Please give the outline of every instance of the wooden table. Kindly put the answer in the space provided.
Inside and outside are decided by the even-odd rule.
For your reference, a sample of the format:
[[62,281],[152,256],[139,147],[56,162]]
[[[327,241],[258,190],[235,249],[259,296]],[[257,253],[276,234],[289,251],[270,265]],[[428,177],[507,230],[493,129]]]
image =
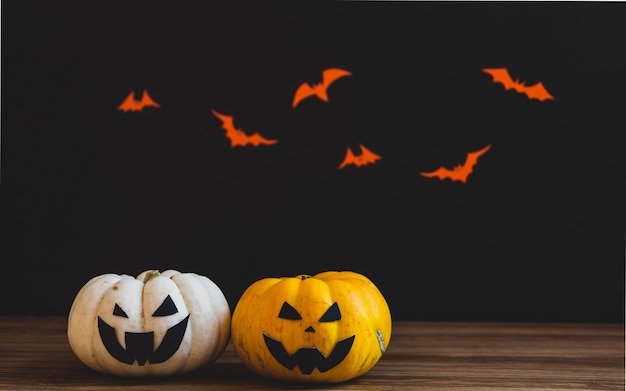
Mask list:
[[0,390],[108,390],[176,390],[308,390],[498,390],[625,390],[625,351],[624,324],[480,323],[448,322],[395,322],[389,348],[376,366],[363,376],[345,383],[324,385],[288,384],[264,379],[253,374],[241,363],[230,345],[224,354],[214,364],[190,374],[163,378],[121,378],[94,372],[79,361],[70,349],[66,335],[67,325],[65,317],[32,317],[0,316]]

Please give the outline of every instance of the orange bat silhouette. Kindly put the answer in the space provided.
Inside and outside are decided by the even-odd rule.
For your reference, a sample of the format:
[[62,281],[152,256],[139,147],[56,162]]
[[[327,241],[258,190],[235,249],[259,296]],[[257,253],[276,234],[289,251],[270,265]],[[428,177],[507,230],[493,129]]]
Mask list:
[[361,154],[357,156],[353,154],[350,148],[348,146],[345,158],[341,164],[337,169],[342,169],[347,165],[352,164],[359,167],[369,164],[374,164],[376,161],[381,159],[381,156],[378,155],[365,148],[362,144],[359,144],[361,150]]
[[323,71],[322,76],[322,81],[317,84],[311,85],[307,83],[302,83],[298,88],[295,93],[292,105],[294,109],[302,100],[311,96],[316,96],[324,102],[328,102],[327,89],[337,79],[342,77],[351,75],[352,73],[348,71],[336,68],[330,68]]
[[478,158],[488,151],[492,145],[488,145],[479,151],[468,153],[464,164],[455,166],[452,170],[442,167],[432,172],[421,172],[420,174],[425,177],[437,177],[442,181],[447,178],[453,181],[458,181],[466,183],[468,176],[473,172],[473,168],[477,163]]
[[147,91],[144,88],[143,93],[141,100],[135,100],[134,95],[134,91],[131,91],[125,100],[118,106],[118,110],[125,111],[123,112],[132,111],[142,111],[146,107],[160,107],[160,105],[153,100],[149,95]]
[[235,129],[233,121],[233,117],[231,116],[221,114],[214,110],[211,111],[216,117],[222,121],[222,126],[226,131],[226,137],[230,140],[232,148],[239,146],[244,146],[251,144],[258,147],[260,144],[269,145],[275,144],[279,140],[269,140],[264,138],[257,133],[255,133],[249,136],[244,133],[241,129]]
[[542,101],[549,99],[554,101],[554,97],[550,95],[541,82],[539,82],[531,86],[527,86],[522,82],[517,79],[513,80],[508,72],[507,68],[486,68],[482,71],[492,76],[494,83],[500,83],[504,86],[506,90],[512,89],[521,94],[526,94],[529,99],[535,99]]

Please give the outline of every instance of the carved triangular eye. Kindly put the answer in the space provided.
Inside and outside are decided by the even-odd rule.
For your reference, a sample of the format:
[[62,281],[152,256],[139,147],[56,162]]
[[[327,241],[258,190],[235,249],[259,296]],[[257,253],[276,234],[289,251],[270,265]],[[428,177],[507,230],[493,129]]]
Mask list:
[[284,302],[278,316],[279,318],[291,320],[298,320],[302,319],[301,316],[296,309],[286,302]]
[[341,319],[341,314],[337,303],[335,302],[324,314],[319,320],[321,322],[329,322],[336,321]]
[[114,308],[113,315],[122,317],[127,318],[129,318],[128,317],[124,310],[116,303]]
[[154,317],[161,317],[170,315],[174,314],[178,312],[178,310],[176,306],[170,296],[168,295],[164,300],[163,302],[152,315]]

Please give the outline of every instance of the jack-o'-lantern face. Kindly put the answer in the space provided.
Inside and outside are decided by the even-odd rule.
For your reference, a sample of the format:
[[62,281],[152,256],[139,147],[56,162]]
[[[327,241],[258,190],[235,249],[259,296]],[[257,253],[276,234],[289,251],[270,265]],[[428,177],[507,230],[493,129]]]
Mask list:
[[[189,319],[189,314],[180,321],[166,330],[164,337],[156,349],[154,347],[154,331],[136,332],[124,331],[124,336],[125,348],[120,344],[115,328],[111,326],[98,315],[98,328],[101,339],[105,347],[110,354],[119,361],[131,365],[137,360],[138,366],[143,366],[147,361],[152,364],[162,363],[169,359],[179,348],[186,331]],[[169,294],[152,315],[152,317],[166,317],[178,313],[178,309]],[[128,318],[128,315],[120,305],[116,303],[112,311],[114,317]]]
[[172,281],[167,278],[159,277],[144,283],[135,279],[122,279],[110,289],[99,304],[97,314],[97,334],[105,351],[111,356],[108,360],[115,360],[121,365],[127,365],[135,368],[164,363],[176,356],[182,344],[188,345],[186,334],[190,332],[189,327],[193,316],[190,312],[182,294]]
[[[322,373],[336,367],[348,354],[354,342],[355,335],[339,340],[331,351],[326,355],[316,346],[305,346],[301,347],[294,353],[290,355],[280,341],[271,337],[267,333],[262,333],[268,350],[279,363],[292,371],[297,365],[303,374],[311,374],[316,367]],[[279,319],[298,322],[298,327],[304,333],[316,333],[316,329],[313,325],[303,321],[302,317],[298,311],[288,303],[284,302],[278,315]],[[338,305],[335,301],[322,316],[318,319],[318,323],[322,323],[337,322],[341,320],[341,313]],[[293,327],[291,324],[284,327]]]
[[246,366],[258,374],[273,379],[307,382],[340,382],[362,375],[375,365],[387,347],[391,332],[391,316],[386,301],[371,281],[362,275],[351,272],[325,272],[315,276],[301,275],[294,277],[268,278],[257,281],[248,288],[239,300],[232,316],[232,339],[235,350]]

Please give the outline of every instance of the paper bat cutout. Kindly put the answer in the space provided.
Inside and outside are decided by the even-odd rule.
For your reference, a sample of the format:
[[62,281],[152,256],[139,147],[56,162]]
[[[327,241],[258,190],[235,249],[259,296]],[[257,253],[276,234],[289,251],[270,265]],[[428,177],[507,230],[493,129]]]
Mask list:
[[522,82],[517,79],[513,80],[506,68],[486,68],[482,71],[492,76],[494,83],[500,83],[504,86],[506,90],[512,89],[521,94],[525,94],[530,99],[535,99],[542,101],[549,99],[554,101],[554,97],[545,89],[541,81],[531,86],[527,86]]
[[341,169],[350,164],[360,167],[369,164],[374,164],[376,161],[381,159],[381,156],[375,154],[366,148],[361,144],[359,144],[361,151],[361,155],[354,155],[350,148],[348,146],[345,158],[341,164],[337,169]]
[[316,96],[324,102],[328,102],[327,88],[337,79],[342,77],[351,75],[352,73],[348,71],[336,68],[330,68],[323,71],[322,76],[322,82],[312,85],[303,82],[298,88],[295,93],[292,105],[294,109],[299,103],[301,101],[311,96]]
[[443,181],[445,179],[449,179],[453,181],[459,181],[463,183],[466,183],[468,176],[473,172],[473,168],[477,163],[478,158],[488,151],[492,145],[488,145],[479,151],[468,153],[464,164],[455,166],[452,170],[442,167],[432,172],[421,172],[420,174],[425,177],[436,177]]
[[147,91],[144,88],[141,100],[135,100],[134,91],[131,91],[125,100],[118,106],[118,110],[125,111],[123,112],[132,111],[142,111],[146,107],[160,107],[160,105],[153,100],[149,95]]
[[211,111],[216,117],[222,121],[222,128],[226,130],[226,137],[230,140],[232,148],[239,146],[244,146],[251,144],[256,147],[261,144],[268,145],[276,144],[279,140],[271,140],[263,138],[259,133],[255,133],[249,136],[244,133],[241,129],[235,129],[233,121],[233,117],[231,116],[221,114],[214,110]]

